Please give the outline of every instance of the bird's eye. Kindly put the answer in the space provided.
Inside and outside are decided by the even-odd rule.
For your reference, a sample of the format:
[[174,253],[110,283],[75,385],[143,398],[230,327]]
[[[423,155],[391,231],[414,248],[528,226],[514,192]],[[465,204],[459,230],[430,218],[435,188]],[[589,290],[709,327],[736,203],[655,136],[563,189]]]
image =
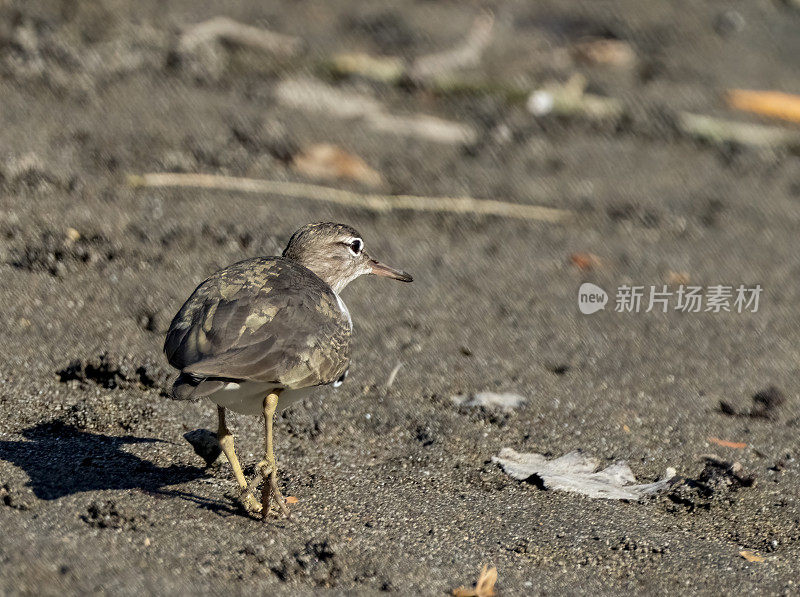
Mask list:
[[362,252],[363,246],[363,242],[360,238],[355,238],[350,241],[348,245],[349,250],[354,256],[358,256]]

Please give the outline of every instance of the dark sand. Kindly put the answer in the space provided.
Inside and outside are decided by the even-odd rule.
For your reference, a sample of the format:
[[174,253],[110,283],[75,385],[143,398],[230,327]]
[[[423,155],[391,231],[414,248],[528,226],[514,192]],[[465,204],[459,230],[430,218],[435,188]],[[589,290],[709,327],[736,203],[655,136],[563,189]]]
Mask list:
[[[593,91],[625,100],[628,117],[598,124],[579,119],[536,119],[498,96],[454,97],[377,85],[372,91],[397,110],[416,110],[470,123],[481,131],[481,141],[469,148],[384,136],[357,125],[280,107],[271,97],[277,81],[303,71],[322,77],[317,65],[332,52],[352,49],[415,56],[453,45],[468,27],[478,7],[446,2],[402,2],[390,11],[376,3],[342,2],[53,1],[9,0],[0,5],[0,300],[4,306],[0,327],[0,594],[376,593],[439,594],[474,581],[483,563],[497,565],[502,594],[795,594],[800,573],[800,386],[797,379],[800,350],[800,166],[791,152],[703,145],[675,131],[677,110],[754,120],[725,110],[720,94],[733,87],[800,91],[800,11],[789,2],[493,2],[498,34],[474,76],[522,86],[583,71]],[[160,396],[168,370],[160,349],[168,321],[197,283],[217,268],[251,255],[277,253],[299,224],[324,219],[346,222],[360,229],[372,254],[415,275],[412,286],[372,278],[355,281],[344,294],[356,325],[351,376],[339,391],[324,390],[278,417],[276,443],[284,494],[298,497],[292,520],[261,524],[238,510],[232,473],[224,459],[207,469],[181,435],[217,424],[211,403],[175,403]],[[363,157],[386,178],[388,192],[497,198],[576,210],[580,216],[570,225],[410,213],[379,215],[318,202],[214,191],[130,189],[126,174],[176,169],[303,181],[285,163],[286,155],[313,142],[333,142]],[[700,479],[705,453],[741,463],[753,486],[722,478],[703,486],[684,481],[665,495],[638,503],[594,500],[511,480],[489,459],[504,447],[556,456],[580,448],[609,463],[624,458],[643,482],[655,480],[671,465],[686,479]],[[756,314],[578,313],[575,294],[587,280],[611,290],[624,283],[662,284],[671,271],[688,273],[693,284],[762,284],[761,307]],[[246,52],[223,53],[227,70],[198,82],[169,56],[178,26],[221,14],[305,38],[309,49],[302,57],[278,63]],[[566,48],[584,35],[616,36],[634,45],[638,64],[620,69],[574,65]],[[511,415],[457,409],[451,395],[485,390],[518,392],[529,402]],[[240,456],[250,474],[261,453],[261,421],[231,416]],[[754,393],[776,386],[786,399],[765,418],[725,415],[719,400],[746,414]],[[62,381],[57,373],[76,358],[94,362],[106,351],[113,355],[85,380]],[[571,252],[596,253],[603,266],[584,273],[568,262]],[[709,444],[710,436],[748,444],[741,450]],[[766,561],[749,563],[739,551],[757,551]],[[404,363],[389,391],[385,383],[396,363]],[[69,227],[82,234],[76,243],[66,241]]]

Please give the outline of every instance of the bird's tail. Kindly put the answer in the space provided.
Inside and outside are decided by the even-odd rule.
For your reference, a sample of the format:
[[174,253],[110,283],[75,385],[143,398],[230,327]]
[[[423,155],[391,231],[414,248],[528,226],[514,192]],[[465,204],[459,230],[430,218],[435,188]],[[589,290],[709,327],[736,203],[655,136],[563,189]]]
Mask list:
[[175,400],[194,400],[209,395],[224,386],[225,382],[218,380],[210,380],[206,378],[197,378],[185,373],[181,373],[172,385],[171,398]]

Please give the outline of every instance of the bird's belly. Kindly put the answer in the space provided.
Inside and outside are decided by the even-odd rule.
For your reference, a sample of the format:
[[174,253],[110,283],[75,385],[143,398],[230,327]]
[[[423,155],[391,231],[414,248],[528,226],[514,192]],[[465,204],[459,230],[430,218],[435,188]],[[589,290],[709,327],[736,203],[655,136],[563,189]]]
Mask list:
[[[243,382],[239,383],[229,383],[206,397],[218,405],[241,414],[254,415],[259,415],[263,413],[264,399],[270,392],[282,388],[272,383],[250,382]],[[298,389],[282,389],[279,396],[278,409],[282,410],[308,396],[313,387]]]

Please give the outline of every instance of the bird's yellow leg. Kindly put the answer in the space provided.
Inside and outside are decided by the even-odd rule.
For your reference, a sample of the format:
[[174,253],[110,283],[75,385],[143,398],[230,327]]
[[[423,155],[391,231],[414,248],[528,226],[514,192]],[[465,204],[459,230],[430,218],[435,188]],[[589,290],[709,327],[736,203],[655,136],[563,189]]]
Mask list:
[[284,515],[288,517],[290,513],[277,484],[277,467],[273,447],[273,424],[274,414],[278,404],[279,390],[269,394],[264,401],[265,437],[265,459],[260,465],[263,476],[261,511],[262,518],[266,520],[269,511],[270,501],[274,500]]
[[261,511],[261,505],[251,493],[246,493],[248,486],[241,467],[235,452],[233,437],[226,425],[225,408],[218,405],[218,428],[217,435],[218,441],[223,452],[231,465],[238,485],[242,494],[243,503],[246,509],[252,513],[257,513]]

